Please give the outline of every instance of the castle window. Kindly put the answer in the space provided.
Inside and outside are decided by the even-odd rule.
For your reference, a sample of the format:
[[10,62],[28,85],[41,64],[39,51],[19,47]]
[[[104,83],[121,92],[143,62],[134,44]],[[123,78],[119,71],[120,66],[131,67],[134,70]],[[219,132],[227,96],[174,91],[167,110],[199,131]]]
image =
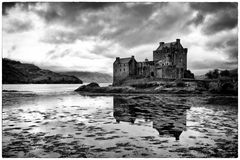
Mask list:
[[125,67],[124,70],[125,72]]
[[121,73],[121,68],[120,71]]
[[154,77],[154,72],[151,72],[151,76]]

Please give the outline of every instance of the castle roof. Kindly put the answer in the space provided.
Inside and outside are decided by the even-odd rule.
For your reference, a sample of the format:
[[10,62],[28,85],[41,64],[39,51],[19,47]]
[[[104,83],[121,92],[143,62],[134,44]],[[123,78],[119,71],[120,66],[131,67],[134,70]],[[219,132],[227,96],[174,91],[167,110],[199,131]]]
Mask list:
[[130,58],[120,58],[119,61],[121,63],[127,63],[131,60],[131,56]]
[[161,50],[165,47],[170,48],[171,45],[175,45],[177,43],[175,42],[168,42],[170,43],[165,43],[160,45],[156,50]]

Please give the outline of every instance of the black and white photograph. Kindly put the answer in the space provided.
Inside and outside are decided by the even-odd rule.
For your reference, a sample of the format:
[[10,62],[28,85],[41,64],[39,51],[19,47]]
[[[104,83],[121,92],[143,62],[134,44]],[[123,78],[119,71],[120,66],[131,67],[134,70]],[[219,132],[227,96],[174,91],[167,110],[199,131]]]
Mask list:
[[2,131],[2,158],[238,158],[238,153],[238,1],[188,2],[119,1],[115,2],[94,1],[56,1],[52,2],[36,1],[4,1],[2,5],[2,45],[2,121],[1,125]]

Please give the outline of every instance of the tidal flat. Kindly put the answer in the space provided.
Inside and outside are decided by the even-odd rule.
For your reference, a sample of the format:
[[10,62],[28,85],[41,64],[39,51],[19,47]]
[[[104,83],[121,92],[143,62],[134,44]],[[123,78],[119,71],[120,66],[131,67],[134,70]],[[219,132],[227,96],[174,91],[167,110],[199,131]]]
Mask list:
[[237,96],[215,95],[173,95],[169,94],[149,95],[107,96],[84,96],[72,91],[62,92],[51,92],[37,93],[33,91],[25,92],[3,92],[2,125],[2,154],[4,158],[10,157],[22,158],[35,157],[56,158],[60,157],[77,158],[119,158],[123,157],[130,158],[140,158],[187,157],[207,158],[220,157],[225,158],[238,157],[238,101]]

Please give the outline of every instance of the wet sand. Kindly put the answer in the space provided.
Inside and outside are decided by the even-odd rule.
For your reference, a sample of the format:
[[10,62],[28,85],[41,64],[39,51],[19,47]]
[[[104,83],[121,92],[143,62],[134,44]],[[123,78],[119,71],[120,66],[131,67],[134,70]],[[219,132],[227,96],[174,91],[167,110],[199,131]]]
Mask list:
[[214,104],[209,101],[209,97],[159,95],[145,96],[141,95],[129,96],[118,96],[114,97],[110,96],[93,96],[95,97],[83,96],[73,92],[68,94],[43,95],[24,93],[3,93],[3,111],[2,115],[3,119],[3,134],[2,143],[3,157],[16,157],[20,158],[31,157],[38,157],[55,158],[59,157],[80,158],[88,157],[99,158],[137,157],[141,158],[146,157],[156,158],[165,157],[229,157],[237,157],[238,144],[237,115],[237,103],[231,103],[231,105]]

